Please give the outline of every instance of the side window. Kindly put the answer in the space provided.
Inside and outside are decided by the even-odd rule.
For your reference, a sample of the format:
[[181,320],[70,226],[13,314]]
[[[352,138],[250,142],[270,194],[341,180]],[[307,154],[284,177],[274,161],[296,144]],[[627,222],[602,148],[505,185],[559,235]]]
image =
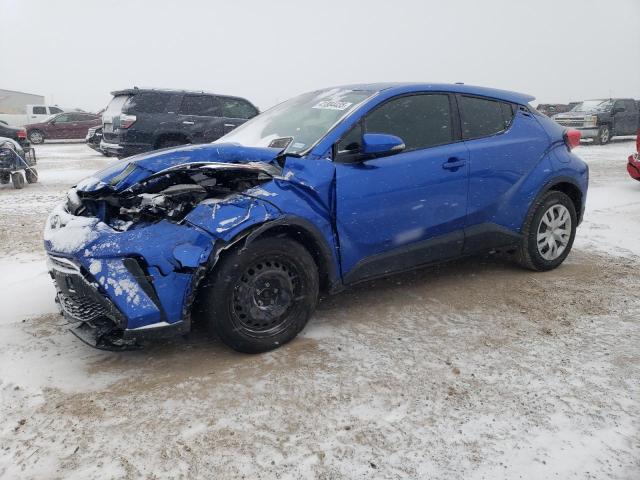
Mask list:
[[615,102],[613,108],[616,109],[621,109],[619,110],[624,111],[626,110],[626,106],[624,102],[625,101],[619,100]]
[[70,114],[71,118],[71,121],[78,122],[82,122],[91,121],[95,118],[91,115],[86,114],[82,113],[72,113],[74,114]]
[[133,113],[148,113],[152,114],[157,113],[163,113],[165,110],[168,102],[170,98],[170,94],[162,93],[150,92],[148,93],[140,93],[131,97],[127,104],[127,111]]
[[234,118],[249,119],[257,115],[256,109],[246,101],[240,99],[226,98],[222,97],[220,99],[222,106],[223,116],[230,118]]
[[362,134],[362,127],[359,121],[358,123],[351,128],[337,144],[337,152],[342,154],[357,153],[361,150]]
[[72,115],[68,114],[62,114],[55,117],[55,122],[58,123],[66,123],[71,121],[70,116]]
[[63,110],[57,107],[49,107],[49,110],[51,114],[63,113]]
[[395,135],[403,139],[407,150],[423,148],[449,143],[453,141],[452,124],[449,97],[445,94],[419,94],[390,100],[367,115],[365,119],[365,131],[369,133],[383,133]]
[[46,115],[47,113],[46,107],[42,106],[34,106],[33,109],[33,114],[40,115]]
[[220,103],[216,97],[209,95],[185,95],[183,98],[179,113],[184,115],[205,116],[220,116]]
[[510,127],[515,111],[514,107],[509,103],[475,97],[461,96],[461,107],[463,139],[471,139],[489,136],[499,133]]

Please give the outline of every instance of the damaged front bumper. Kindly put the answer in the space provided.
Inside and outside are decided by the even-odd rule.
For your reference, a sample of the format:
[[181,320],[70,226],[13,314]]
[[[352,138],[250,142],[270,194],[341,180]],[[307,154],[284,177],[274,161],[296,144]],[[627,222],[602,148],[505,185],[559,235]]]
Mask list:
[[[185,332],[185,322],[180,320],[171,324],[164,320],[134,328],[128,328],[129,321],[116,305],[100,288],[99,284],[93,276],[72,259],[49,254],[48,259],[49,272],[56,287],[56,302],[61,313],[72,325],[71,332],[90,346],[101,349],[114,350],[136,348],[149,339],[173,336]],[[125,259],[125,264],[139,283],[140,288],[148,293],[161,313],[162,307],[151,283],[144,277],[133,259]]]
[[239,196],[219,201],[205,202],[198,205],[184,219],[177,222],[166,220],[134,225],[126,230],[116,230],[97,218],[72,215],[63,203],[49,217],[45,230],[45,249],[48,255],[49,270],[57,291],[57,302],[64,316],[74,323],[72,332],[91,346],[106,349],[120,349],[136,347],[148,339],[178,335],[191,330],[191,311],[200,281],[215,264],[221,251],[248,236],[251,228],[277,216],[277,211],[267,203],[253,197]]

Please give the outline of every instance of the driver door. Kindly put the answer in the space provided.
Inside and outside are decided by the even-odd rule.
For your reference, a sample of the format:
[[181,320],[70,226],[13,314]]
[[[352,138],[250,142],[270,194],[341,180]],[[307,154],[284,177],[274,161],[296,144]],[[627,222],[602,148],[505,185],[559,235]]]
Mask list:
[[72,129],[71,114],[64,113],[55,117],[50,123],[47,130],[47,137],[51,139],[65,139],[72,138],[71,135]]
[[[467,203],[469,156],[467,148],[460,140],[454,100],[449,94],[431,93],[396,97],[386,102],[371,112],[336,145],[336,227],[339,235],[342,272],[345,283],[351,283],[373,277],[460,255],[462,251]],[[382,133],[395,135],[403,139],[407,148],[400,153],[384,157],[354,160],[361,145],[362,133]]]

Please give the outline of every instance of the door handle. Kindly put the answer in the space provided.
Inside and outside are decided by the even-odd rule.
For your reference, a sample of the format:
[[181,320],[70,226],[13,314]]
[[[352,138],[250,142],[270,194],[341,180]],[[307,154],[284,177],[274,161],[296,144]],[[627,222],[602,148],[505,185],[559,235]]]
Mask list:
[[225,123],[224,126],[226,127],[230,127],[234,128],[238,126],[234,124]]
[[183,121],[182,123],[185,125],[193,125],[196,123],[192,121]]
[[442,164],[442,168],[447,170],[456,171],[461,167],[465,165],[466,165],[466,160],[455,157],[450,157],[448,161]]

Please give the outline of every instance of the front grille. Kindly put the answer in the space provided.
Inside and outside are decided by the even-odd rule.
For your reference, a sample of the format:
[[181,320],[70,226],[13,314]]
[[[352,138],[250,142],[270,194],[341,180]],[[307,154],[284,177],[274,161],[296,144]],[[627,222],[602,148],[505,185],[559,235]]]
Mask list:
[[556,118],[555,121],[561,125],[571,127],[582,127],[584,124],[584,118],[580,117],[565,117],[563,118]]
[[84,322],[90,322],[99,318],[107,317],[108,313],[104,307],[90,297],[71,294],[58,293],[58,298],[61,307],[66,314],[72,318]]

